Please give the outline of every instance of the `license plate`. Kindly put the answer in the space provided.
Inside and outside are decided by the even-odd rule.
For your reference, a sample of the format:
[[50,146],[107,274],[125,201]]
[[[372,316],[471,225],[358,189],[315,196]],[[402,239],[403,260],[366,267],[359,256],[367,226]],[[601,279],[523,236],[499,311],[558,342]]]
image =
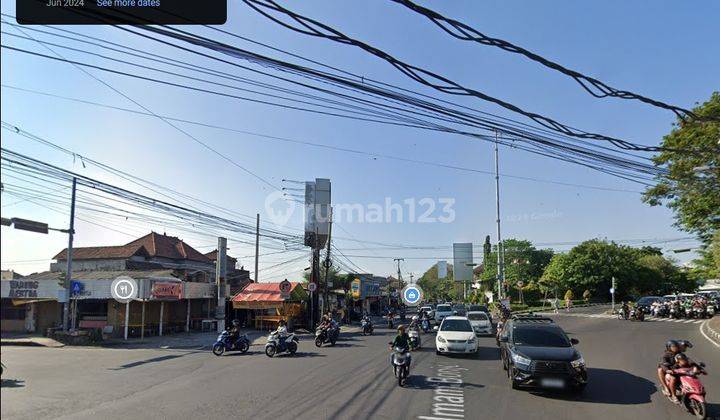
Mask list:
[[545,379],[541,379],[540,383],[542,387],[551,388],[564,388],[565,384],[565,383],[562,379],[552,378],[543,378]]

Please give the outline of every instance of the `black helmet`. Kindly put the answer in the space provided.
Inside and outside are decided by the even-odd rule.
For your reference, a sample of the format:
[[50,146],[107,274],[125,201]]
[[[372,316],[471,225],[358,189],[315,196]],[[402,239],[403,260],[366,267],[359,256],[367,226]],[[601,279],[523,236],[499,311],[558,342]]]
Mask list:
[[673,346],[679,347],[679,342],[675,340],[668,340],[666,343],[666,350],[671,350],[669,349]]
[[688,357],[683,353],[681,352],[677,354],[674,357],[675,362],[680,362],[678,361],[683,360],[687,361],[688,359]]
[[678,340],[678,342],[682,347],[687,348],[692,348],[693,346],[693,345],[690,341],[686,340]]

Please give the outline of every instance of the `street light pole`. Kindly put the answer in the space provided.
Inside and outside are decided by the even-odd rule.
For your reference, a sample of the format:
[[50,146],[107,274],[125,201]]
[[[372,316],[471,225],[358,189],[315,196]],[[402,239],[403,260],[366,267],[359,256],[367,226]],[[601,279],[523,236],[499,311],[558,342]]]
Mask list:
[[65,301],[63,307],[63,330],[66,331],[68,330],[70,294],[69,292],[72,278],[72,256],[73,248],[74,226],[75,213],[76,191],[77,179],[73,177],[72,186],[71,204],[70,215],[70,223],[68,231],[67,263],[66,274],[64,285]]

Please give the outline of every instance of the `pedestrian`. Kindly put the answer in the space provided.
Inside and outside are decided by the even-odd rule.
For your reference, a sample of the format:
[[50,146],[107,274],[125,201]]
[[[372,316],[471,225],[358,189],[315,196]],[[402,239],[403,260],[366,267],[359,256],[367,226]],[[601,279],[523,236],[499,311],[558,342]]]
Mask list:
[[567,299],[566,297],[566,312],[570,312],[570,308],[572,304],[572,300],[568,297]]
[[556,297],[555,297],[552,302],[554,311],[555,314],[559,313],[559,299]]

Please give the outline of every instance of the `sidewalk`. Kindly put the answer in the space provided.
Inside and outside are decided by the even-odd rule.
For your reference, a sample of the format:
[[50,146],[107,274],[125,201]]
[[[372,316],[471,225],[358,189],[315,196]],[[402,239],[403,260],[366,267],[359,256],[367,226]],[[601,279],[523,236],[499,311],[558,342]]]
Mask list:
[[8,334],[0,337],[0,346],[28,346],[51,347],[55,348],[64,347],[64,344],[53,339],[45,337],[26,334]]

